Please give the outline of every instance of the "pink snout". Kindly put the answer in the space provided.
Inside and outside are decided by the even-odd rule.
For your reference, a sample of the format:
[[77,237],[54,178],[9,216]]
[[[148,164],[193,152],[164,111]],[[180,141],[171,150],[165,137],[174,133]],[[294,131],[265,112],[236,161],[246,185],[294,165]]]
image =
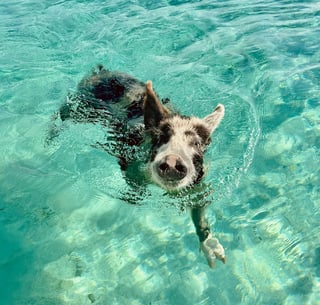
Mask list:
[[167,180],[176,181],[182,180],[187,174],[187,168],[181,158],[175,155],[166,155],[162,160],[157,163],[157,171],[159,176]]

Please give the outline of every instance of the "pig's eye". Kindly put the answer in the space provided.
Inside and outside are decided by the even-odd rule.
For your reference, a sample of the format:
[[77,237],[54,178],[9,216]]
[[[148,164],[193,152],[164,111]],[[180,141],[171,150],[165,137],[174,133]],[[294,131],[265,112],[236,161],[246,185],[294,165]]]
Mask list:
[[198,140],[194,140],[191,142],[191,146],[198,149],[201,147],[201,142]]
[[161,126],[159,136],[159,144],[164,144],[168,143],[170,139],[173,134],[173,132],[169,124],[163,124],[165,125]]

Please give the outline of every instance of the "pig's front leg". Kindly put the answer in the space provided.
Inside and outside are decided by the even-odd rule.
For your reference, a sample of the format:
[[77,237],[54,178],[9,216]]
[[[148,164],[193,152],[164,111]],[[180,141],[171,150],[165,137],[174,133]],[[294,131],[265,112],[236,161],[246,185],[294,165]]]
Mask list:
[[212,269],[215,265],[216,259],[220,259],[224,263],[226,262],[226,258],[224,250],[222,246],[219,242],[218,239],[213,237],[211,232],[210,227],[205,217],[205,208],[203,207],[191,208],[191,215],[200,243],[200,248],[203,252],[207,259],[209,265]]

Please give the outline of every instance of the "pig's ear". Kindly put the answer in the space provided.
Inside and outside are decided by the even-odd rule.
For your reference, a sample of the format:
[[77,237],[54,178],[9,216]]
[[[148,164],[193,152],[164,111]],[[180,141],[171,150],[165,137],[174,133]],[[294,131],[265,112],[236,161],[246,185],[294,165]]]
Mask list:
[[217,127],[218,127],[224,115],[225,109],[223,105],[222,104],[218,104],[218,105],[213,112],[204,118],[203,119],[209,128],[211,134]]
[[146,86],[146,91],[144,103],[144,120],[145,128],[148,129],[156,128],[159,124],[162,119],[166,117],[169,113],[169,110],[165,107],[162,104],[157,96],[153,90],[151,81],[147,81]]

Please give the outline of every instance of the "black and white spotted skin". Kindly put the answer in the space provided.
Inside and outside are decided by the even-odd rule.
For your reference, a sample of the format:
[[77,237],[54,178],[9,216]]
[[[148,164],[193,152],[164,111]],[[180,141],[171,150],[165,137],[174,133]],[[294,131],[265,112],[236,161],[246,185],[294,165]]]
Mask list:
[[[207,145],[210,143],[210,135],[215,127],[212,123],[212,117],[208,117],[204,119],[200,119],[195,117],[185,117],[178,115],[169,115],[163,118],[155,130],[150,134],[153,138],[152,154],[149,163],[149,170],[151,174],[152,180],[154,182],[163,188],[169,190],[177,190],[183,188],[189,187],[200,181],[204,174],[204,165],[203,160]],[[222,118],[224,109],[222,105],[219,105],[213,114],[218,118],[213,121],[215,125],[219,123],[217,120]]]
[[[98,122],[107,126],[111,131],[113,140],[116,144],[112,149],[111,153],[117,157],[122,170],[129,183],[138,184],[143,181],[132,181],[132,179],[137,180],[149,181],[170,192],[191,188],[201,181],[205,173],[204,168],[204,156],[207,147],[210,142],[210,136],[219,125],[224,115],[224,106],[220,104],[210,114],[203,118],[184,116],[169,110],[167,106],[168,99],[160,100],[153,89],[151,81],[144,83],[128,75],[122,73],[109,71],[100,66],[90,76],[83,79],[80,83],[76,94],[68,98],[66,103],[61,107],[59,113],[62,120],[70,119],[77,122]],[[201,205],[191,204],[191,215],[203,251],[207,258],[209,265],[213,267],[217,258],[225,262],[225,256],[223,248],[217,239],[213,238],[205,216],[205,208]],[[142,158],[136,152],[142,149],[148,149],[147,158]],[[142,175],[134,172],[142,167],[145,171]]]

